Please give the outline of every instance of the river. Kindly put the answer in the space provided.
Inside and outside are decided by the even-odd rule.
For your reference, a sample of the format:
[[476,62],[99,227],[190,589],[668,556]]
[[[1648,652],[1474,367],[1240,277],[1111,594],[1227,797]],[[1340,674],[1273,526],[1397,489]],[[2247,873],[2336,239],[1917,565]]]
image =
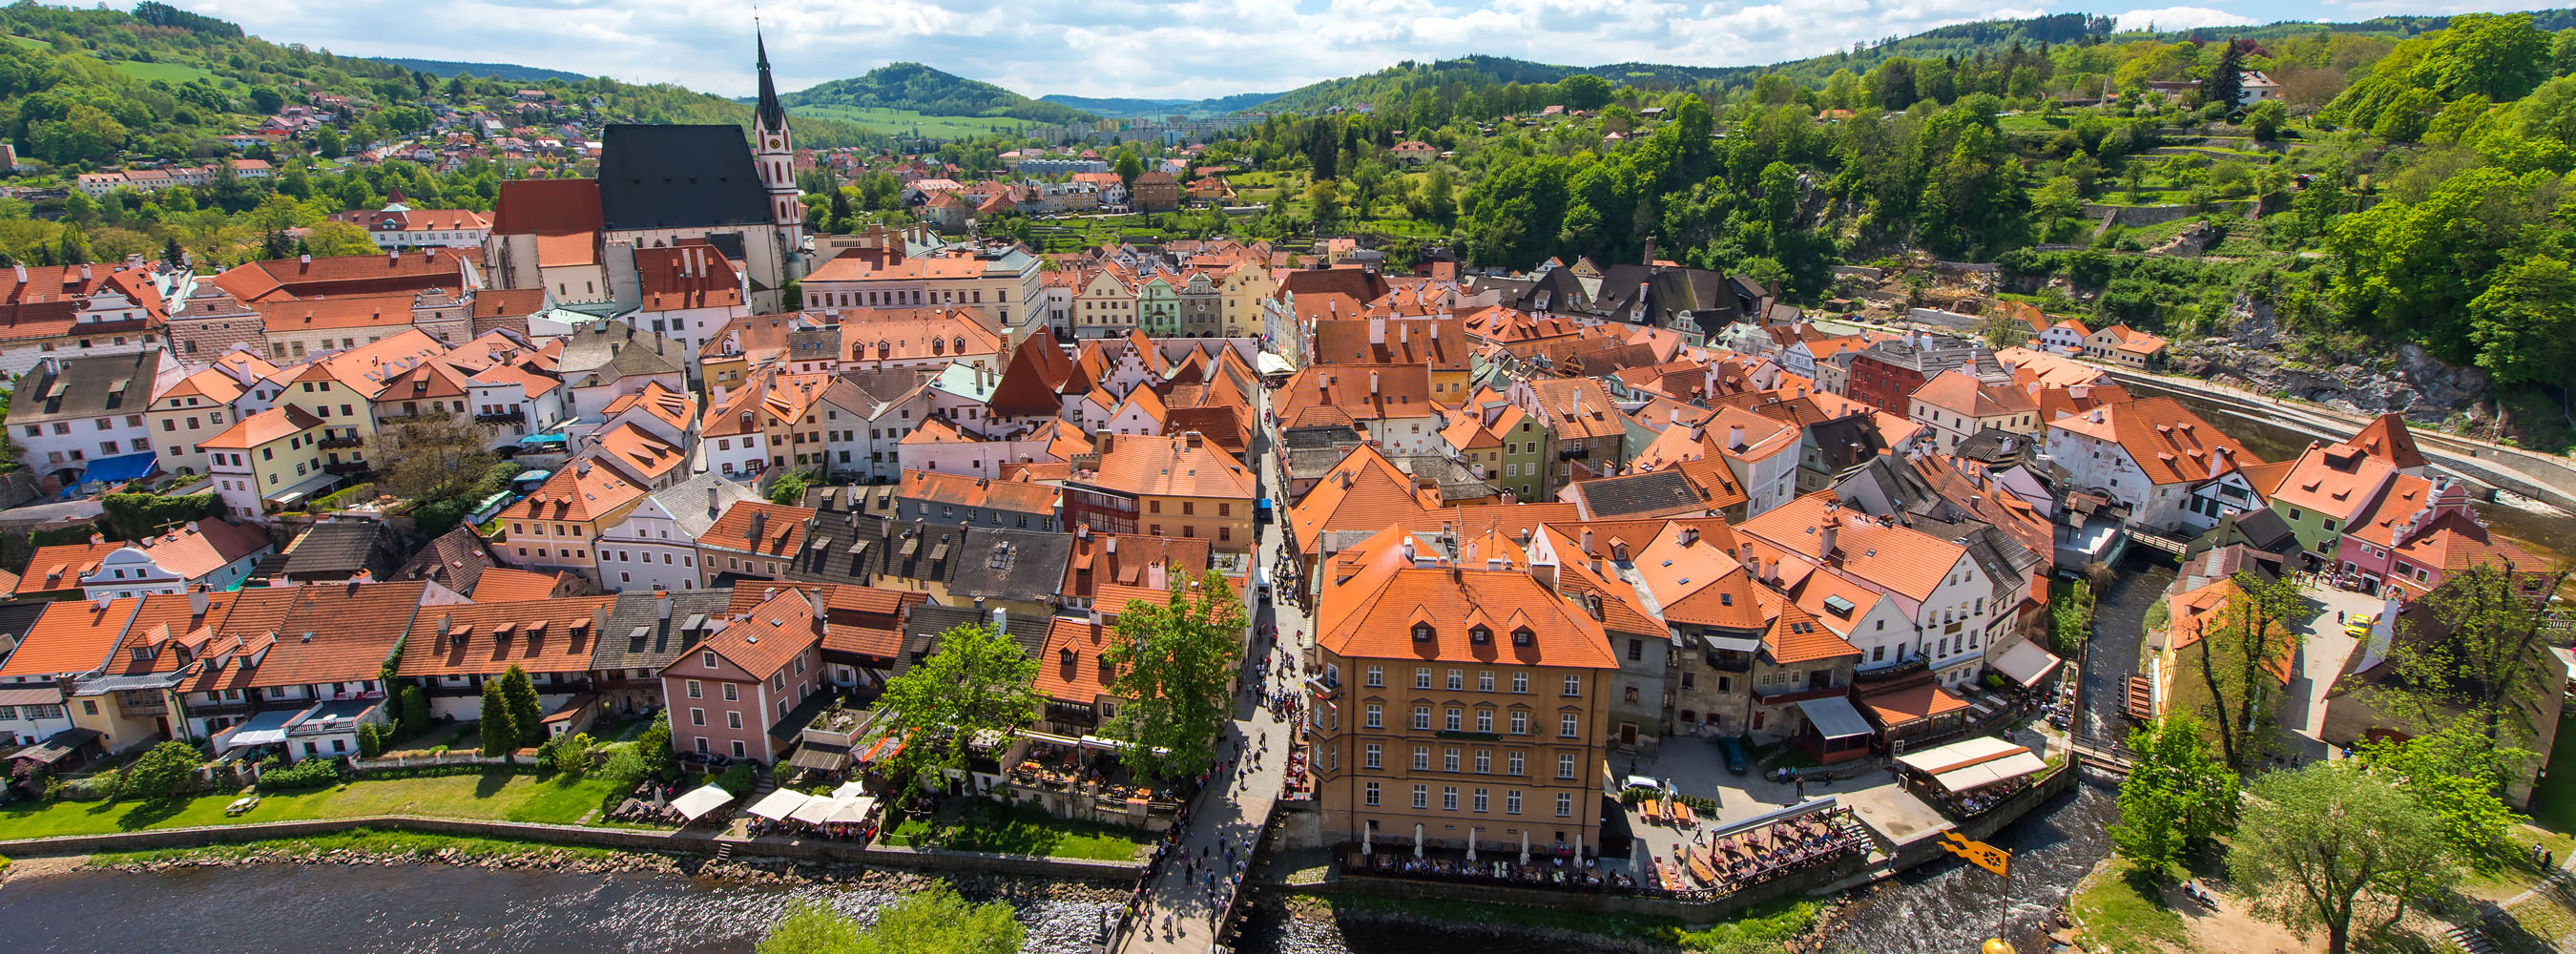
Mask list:
[[[206,954],[294,951],[375,952],[410,954],[550,954],[558,952],[657,954],[740,954],[751,951],[759,935],[795,898],[819,897],[852,914],[864,914],[894,899],[890,893],[852,889],[759,887],[721,884],[662,874],[580,874],[532,870],[466,868],[427,863],[393,866],[271,865],[135,873],[87,872],[12,881],[0,890],[0,915],[15,954],[186,950]],[[1103,905],[1041,899],[1017,906],[1031,954],[1086,953]]]

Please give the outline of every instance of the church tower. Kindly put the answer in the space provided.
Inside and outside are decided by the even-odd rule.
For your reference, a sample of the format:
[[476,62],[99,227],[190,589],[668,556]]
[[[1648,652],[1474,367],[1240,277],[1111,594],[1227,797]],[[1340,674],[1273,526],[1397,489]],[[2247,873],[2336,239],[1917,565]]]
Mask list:
[[793,257],[802,246],[804,215],[795,180],[794,151],[785,109],[778,100],[763,40],[756,30],[758,94],[753,133],[753,156],[760,180],[768,194],[773,218],[779,230],[785,255]]

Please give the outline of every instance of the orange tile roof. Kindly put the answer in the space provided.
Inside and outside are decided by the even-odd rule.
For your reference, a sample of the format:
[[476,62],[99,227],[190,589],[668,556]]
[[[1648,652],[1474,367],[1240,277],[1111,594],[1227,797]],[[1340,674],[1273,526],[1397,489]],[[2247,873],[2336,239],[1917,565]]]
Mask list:
[[604,407],[603,416],[612,418],[630,409],[641,407],[649,414],[676,429],[686,430],[691,418],[691,397],[687,394],[668,389],[658,381],[648,381],[640,392],[619,396]]
[[271,335],[290,335],[303,332],[371,328],[411,328],[413,321],[413,294],[407,291],[387,294],[316,297],[307,299],[282,298],[256,303],[250,306],[261,314],[264,332]]
[[[2394,555],[2417,564],[2438,568],[2447,575],[2486,565],[2502,568],[2509,563],[2518,574],[2540,571],[2551,565],[2548,561],[2508,539],[2492,534],[2488,527],[2465,512],[2449,511],[2438,515],[2405,541],[2394,548]],[[2411,588],[2417,586],[2410,578],[2400,577],[2396,581]]]
[[2369,509],[2343,529],[2344,533],[2381,547],[2394,546],[2398,526],[2426,508],[2432,496],[2433,482],[2421,477],[2399,473],[2377,494]]
[[2142,472],[2156,484],[2190,483],[2208,479],[2212,473],[2212,455],[2230,456],[2239,466],[2261,462],[2260,456],[2169,397],[2145,397],[2050,422],[2050,426],[2121,444]]
[[641,310],[648,312],[739,306],[744,303],[741,280],[731,261],[710,245],[681,245],[635,250],[635,268],[641,284]]
[[1108,683],[1114,678],[1114,669],[1101,658],[1116,630],[1107,624],[1093,624],[1086,618],[1055,617],[1051,621],[1045,646],[1038,657],[1039,669],[1032,686],[1039,694],[1049,699],[1081,705],[1094,705],[1100,697],[1109,695]]
[[501,516],[511,520],[586,521],[605,517],[639,500],[644,494],[643,489],[627,481],[610,468],[590,466],[578,462],[558,470],[532,494],[507,508]]
[[1775,607],[1778,614],[1762,637],[1766,653],[1778,664],[1795,664],[1848,656],[1857,657],[1860,651],[1800,606],[1764,590],[1765,602]]
[[1830,488],[1805,495],[1738,525],[1737,533],[1814,563],[1826,563],[1830,555],[1823,551],[1821,528],[1830,525],[1835,529],[1834,553],[1839,555],[1841,570],[1855,577],[1877,583],[1917,601],[1928,598],[1966,553],[1960,546],[1910,528],[1882,523],[1880,519],[1840,505]]
[[[595,631],[603,613],[615,604],[615,596],[596,597],[544,598],[423,608],[415,620],[395,674],[404,677],[430,677],[454,675],[498,675],[514,665],[530,673],[587,671],[599,633]],[[490,570],[477,592],[491,585],[490,574]]]
[[477,580],[470,598],[477,603],[514,603],[552,598],[569,572],[550,574],[500,567],[485,569]]
[[[1118,438],[1102,449],[1101,459],[1090,481],[1101,487],[1145,496],[1252,499],[1255,495],[1255,482],[1248,469],[1204,440],[1194,447],[1183,437]],[[1101,440],[1110,441],[1111,435],[1102,435]]]
[[2034,412],[2038,407],[2028,392],[2011,386],[1986,384],[1974,375],[1954,367],[1940,373],[1916,389],[1910,397],[1916,401],[1974,419],[1979,419]]
[[815,513],[815,509],[757,501],[744,501],[733,504],[697,541],[703,546],[727,552],[782,558],[799,555]]
[[223,432],[202,442],[199,447],[248,450],[322,425],[322,421],[298,407],[290,405],[270,408],[239,419]]
[[711,635],[700,645],[755,676],[765,678],[787,666],[804,649],[819,646],[825,626],[813,614],[813,599],[828,599],[810,589],[785,588],[747,612],[745,619],[737,619]]
[[1970,705],[1935,682],[1928,681],[1898,689],[1864,696],[1861,700],[1883,726],[1895,726],[1966,708]]
[[2352,445],[2312,443],[2270,491],[2273,500],[2347,520],[2357,519],[2372,502],[2373,496],[2395,476],[2396,467],[2391,461],[2371,455]]
[[599,454],[612,457],[633,474],[650,483],[670,473],[688,461],[688,456],[679,447],[632,423],[624,423],[597,434]]
[[135,541],[135,545],[147,551],[157,566],[186,580],[200,579],[232,563],[271,545],[268,530],[256,524],[236,524],[213,518],[205,518],[171,530],[164,534]]
[[[1404,548],[1412,535],[1392,526],[1326,563],[1318,614],[1317,645],[1342,657],[1491,662],[1566,668],[1618,669],[1603,626],[1566,598],[1544,588],[1527,571],[1472,568],[1423,568],[1406,559]],[[1413,632],[1418,625],[1430,625],[1434,638],[1416,639]],[[1480,626],[1491,634],[1484,643],[1472,642],[1471,632]],[[1513,635],[1524,628],[1531,634],[1524,645]]]
[[15,595],[23,596],[44,593],[79,590],[81,586],[80,578],[96,569],[103,558],[125,547],[123,541],[102,541],[86,543],[50,545],[36,548],[21,575]]
[[108,663],[142,600],[129,598],[110,602],[105,607],[93,600],[51,602],[0,667],[0,677],[51,677],[61,674],[87,673]]
[[[260,636],[272,634],[275,641],[264,662],[249,671],[244,682],[226,683],[227,687],[252,688],[373,679],[411,625],[427,584],[415,581],[355,584],[337,583],[293,588],[293,605],[272,628],[261,631]],[[223,630],[237,634],[258,620],[257,614],[245,614],[241,603],[225,618]]]
[[994,479],[925,470],[904,470],[898,496],[949,505],[997,509],[1022,513],[1054,513],[1061,493],[1059,488],[1037,483]]

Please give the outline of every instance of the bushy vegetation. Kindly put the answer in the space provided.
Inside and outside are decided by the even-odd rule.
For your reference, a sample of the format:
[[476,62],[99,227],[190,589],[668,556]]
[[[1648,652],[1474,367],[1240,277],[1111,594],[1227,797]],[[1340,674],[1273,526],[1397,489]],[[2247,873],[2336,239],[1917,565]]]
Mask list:
[[323,787],[337,784],[344,779],[343,767],[338,759],[324,757],[312,757],[290,764],[264,768],[256,784],[262,792],[286,791]]

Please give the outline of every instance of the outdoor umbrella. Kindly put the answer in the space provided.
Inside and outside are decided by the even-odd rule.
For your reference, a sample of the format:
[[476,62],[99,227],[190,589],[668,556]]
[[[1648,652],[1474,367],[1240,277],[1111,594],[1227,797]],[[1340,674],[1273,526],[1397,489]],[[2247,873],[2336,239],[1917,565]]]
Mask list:
[[1424,849],[1423,840],[1424,826],[1417,822],[1413,847],[1413,854],[1416,859],[1424,857]]
[[1364,825],[1363,831],[1362,848],[1363,857],[1367,857],[1373,855],[1371,839],[1374,828]]
[[1477,849],[1477,843],[1481,828],[1471,827],[1470,838],[1466,853],[1466,860],[1471,863],[1475,862],[1478,858]]
[[1519,856],[1519,863],[1525,866],[1529,864],[1529,855],[1528,832],[1525,828],[1522,832],[1521,846]]

